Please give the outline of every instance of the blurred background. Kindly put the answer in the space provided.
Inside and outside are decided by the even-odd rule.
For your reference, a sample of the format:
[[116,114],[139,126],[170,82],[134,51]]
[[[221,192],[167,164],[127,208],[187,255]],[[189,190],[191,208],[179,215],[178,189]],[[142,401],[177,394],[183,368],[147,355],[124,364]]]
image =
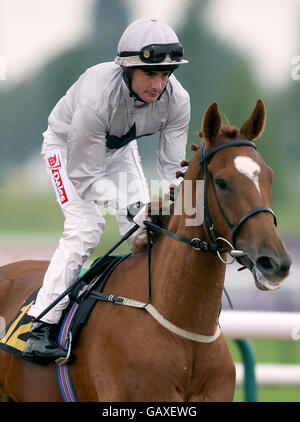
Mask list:
[[[175,29],[185,49],[185,57],[191,62],[176,71],[176,76],[191,95],[192,112],[188,144],[199,143],[197,133],[201,127],[203,113],[212,101],[217,101],[224,120],[238,127],[248,118],[258,98],[263,98],[267,111],[266,131],[257,143],[258,150],[275,172],[272,206],[278,218],[278,228],[293,256],[293,265],[290,275],[279,292],[260,292],[255,288],[251,274],[246,271],[238,273],[235,265],[228,267],[225,284],[235,309],[291,311],[300,311],[300,225],[299,221],[300,197],[300,139],[299,135],[300,99],[300,0],[150,0],[37,0],[0,0],[0,261],[0,265],[23,259],[51,259],[63,229],[63,218],[44,168],[40,153],[43,132],[46,128],[48,115],[57,102],[85,69],[98,63],[114,59],[119,38],[124,30],[131,21],[141,17],[150,16],[162,18]],[[138,140],[146,177],[156,178],[154,159],[158,136]],[[119,239],[118,229],[112,217],[107,216],[107,229],[94,255],[98,257]],[[277,344],[274,359],[300,362],[300,349],[295,342],[289,346]],[[300,390],[295,390],[286,397],[291,400],[300,400]],[[258,350],[266,350],[266,344],[258,341]],[[226,298],[222,307],[229,308]],[[186,155],[192,157],[189,146]],[[128,251],[126,245],[118,251]],[[270,400],[276,396],[273,389]]]

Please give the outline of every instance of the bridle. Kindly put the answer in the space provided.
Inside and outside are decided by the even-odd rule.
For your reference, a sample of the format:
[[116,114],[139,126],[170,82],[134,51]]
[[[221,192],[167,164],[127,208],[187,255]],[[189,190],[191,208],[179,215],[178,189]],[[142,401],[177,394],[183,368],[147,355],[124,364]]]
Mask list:
[[[225,252],[229,252],[233,258],[239,260],[239,257],[243,256],[251,271],[254,264],[250,257],[243,252],[235,249],[236,236],[244,222],[253,216],[261,212],[267,212],[272,214],[274,220],[274,224],[277,225],[276,217],[272,209],[266,206],[262,206],[254,207],[244,214],[236,224],[232,224],[227,217],[223,209],[218,197],[211,173],[208,169],[208,164],[211,158],[219,151],[226,148],[240,146],[249,146],[256,149],[254,142],[247,140],[233,140],[216,146],[205,152],[205,146],[202,144],[199,157],[199,161],[202,171],[202,177],[204,181],[204,223],[206,231],[210,239],[209,243],[198,238],[189,238],[169,231],[159,226],[147,221],[144,222],[147,229],[148,237],[148,256],[150,248],[149,242],[150,236],[150,232],[157,232],[170,237],[176,240],[189,244],[196,250],[205,251],[216,252],[222,261],[224,262],[220,254]],[[212,188],[216,202],[222,216],[232,232],[231,239],[231,243],[218,235],[209,210],[207,194],[207,180]],[[224,249],[224,243],[232,249]]]
[[[228,226],[232,232],[231,238],[231,244],[234,251],[236,246],[236,236],[242,225],[246,220],[260,212],[267,212],[272,214],[274,221],[274,223],[277,227],[277,222],[276,217],[272,209],[266,206],[262,206],[254,207],[244,214],[236,224],[232,224],[227,217],[218,198],[214,183],[210,172],[208,169],[209,160],[219,151],[228,147],[245,146],[249,146],[256,149],[255,143],[248,140],[233,140],[212,148],[207,152],[204,151],[204,143],[201,147],[200,154],[200,159],[199,159],[202,170],[202,174],[204,182],[204,222],[207,233],[211,240],[215,242],[220,238],[217,233],[210,214],[209,209],[207,195],[207,185],[206,180],[207,178],[212,188],[217,205],[222,216]],[[225,240],[229,245],[230,242]]]

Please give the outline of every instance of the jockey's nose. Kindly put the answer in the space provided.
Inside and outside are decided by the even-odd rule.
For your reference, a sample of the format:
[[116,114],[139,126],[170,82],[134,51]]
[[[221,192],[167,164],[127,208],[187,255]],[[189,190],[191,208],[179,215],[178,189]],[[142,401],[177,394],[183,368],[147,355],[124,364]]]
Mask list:
[[151,88],[156,90],[161,91],[163,87],[163,76],[161,75],[155,75],[151,80]]

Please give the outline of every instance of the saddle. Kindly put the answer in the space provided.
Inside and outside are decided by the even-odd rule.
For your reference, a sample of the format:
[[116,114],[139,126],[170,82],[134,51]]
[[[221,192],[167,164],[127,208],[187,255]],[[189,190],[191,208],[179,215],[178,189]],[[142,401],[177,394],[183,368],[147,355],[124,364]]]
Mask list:
[[[102,291],[109,277],[118,264],[126,259],[130,254],[119,254],[115,255],[109,255],[102,260],[97,267],[97,272],[93,271],[94,277],[90,278],[89,268],[83,268],[78,275],[78,279],[80,278],[81,282],[76,284],[69,294],[70,301],[68,306],[64,311],[57,327],[57,332],[53,334],[59,342],[68,350],[68,358],[69,360],[71,350],[78,338],[81,328],[86,322],[96,302],[100,300],[110,300]],[[24,358],[23,353],[32,323],[32,317],[28,316],[27,312],[36,299],[39,289],[36,289],[25,301],[16,315],[6,328],[4,337],[0,341],[0,349],[4,350],[20,358],[39,364],[44,364],[46,363],[36,358]],[[93,267],[95,262],[99,260],[99,258],[92,263],[90,267]]]

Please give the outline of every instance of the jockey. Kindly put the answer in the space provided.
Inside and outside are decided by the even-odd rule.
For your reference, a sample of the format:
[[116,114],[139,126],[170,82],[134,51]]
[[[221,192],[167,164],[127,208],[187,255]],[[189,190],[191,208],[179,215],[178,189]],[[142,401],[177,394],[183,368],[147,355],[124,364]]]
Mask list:
[[[148,203],[150,198],[137,148],[137,139],[143,136],[160,132],[156,163],[159,179],[165,187],[176,182],[176,172],[180,167],[180,162],[185,159],[185,154],[190,114],[190,97],[172,73],[179,65],[188,62],[183,59],[183,48],[173,30],[160,19],[144,18],[131,23],[120,38],[117,55],[114,61],[99,64],[85,71],[58,102],[49,116],[47,129],[43,135],[42,155],[65,219],[63,235],[49,265],[35,303],[27,313],[34,319],[74,282],[83,264],[95,249],[106,224],[99,207],[106,208],[115,215],[122,237],[134,224],[127,219],[127,207],[137,202]],[[37,357],[51,360],[66,356],[66,352],[54,341],[52,333],[69,301],[66,296],[39,321],[33,322],[24,352],[25,357]]]

